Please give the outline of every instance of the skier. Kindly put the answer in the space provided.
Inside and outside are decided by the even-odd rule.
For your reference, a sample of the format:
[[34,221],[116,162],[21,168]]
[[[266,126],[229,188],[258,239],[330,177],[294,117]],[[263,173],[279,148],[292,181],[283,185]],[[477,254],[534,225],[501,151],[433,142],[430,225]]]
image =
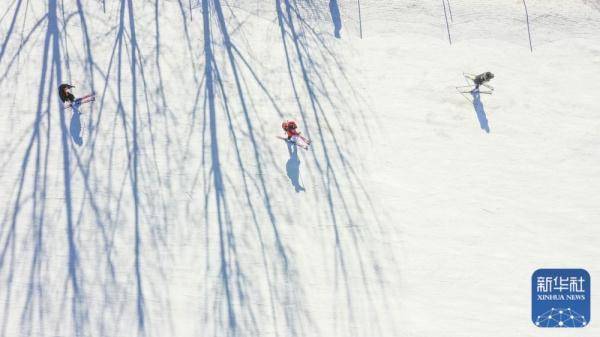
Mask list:
[[283,130],[285,131],[287,136],[287,140],[292,143],[302,146],[302,144],[299,144],[298,141],[299,139],[303,141],[303,142],[307,145],[302,147],[307,148],[309,144],[310,146],[311,141],[302,136],[300,131],[297,131],[297,126],[296,122],[292,120],[288,120],[283,122],[282,125]]
[[475,85],[475,90],[479,89],[479,86],[484,84],[488,82],[492,79],[494,78],[494,74],[490,72],[486,72],[475,76],[473,79],[473,81]]
[[[486,72],[478,75],[463,73],[463,75],[468,85],[456,87],[457,91],[462,94],[467,93],[488,94],[492,94],[494,90],[492,86],[487,83],[494,78],[494,74],[490,72]],[[487,90],[481,90],[480,86],[487,88]],[[467,99],[472,102],[468,97]]]
[[86,103],[91,102],[95,100],[95,92],[76,99],[72,93],[70,89],[75,87],[69,84],[61,84],[59,87],[59,96],[61,100],[65,105],[66,108],[70,108],[75,105],[76,106]]

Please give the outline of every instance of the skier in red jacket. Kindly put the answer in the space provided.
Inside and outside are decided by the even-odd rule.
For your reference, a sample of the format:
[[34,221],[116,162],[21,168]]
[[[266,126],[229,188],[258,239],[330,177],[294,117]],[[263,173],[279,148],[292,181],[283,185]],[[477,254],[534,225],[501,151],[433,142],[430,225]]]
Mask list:
[[312,142],[301,135],[301,132],[297,130],[297,126],[296,122],[292,120],[288,120],[283,122],[282,125],[283,130],[286,132],[287,138],[290,142],[297,144],[299,139],[303,141],[306,145],[307,146]]

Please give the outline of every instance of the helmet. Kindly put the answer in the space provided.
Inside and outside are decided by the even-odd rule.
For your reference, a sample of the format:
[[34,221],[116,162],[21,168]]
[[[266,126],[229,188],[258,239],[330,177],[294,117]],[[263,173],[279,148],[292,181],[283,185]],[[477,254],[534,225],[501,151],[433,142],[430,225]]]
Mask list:
[[494,78],[494,74],[490,72],[486,72],[485,75],[485,77],[489,80]]
[[69,89],[73,88],[74,86],[67,84],[61,84],[59,87],[59,96],[62,102],[73,102],[75,98],[69,91]]
[[296,129],[297,127],[296,122],[294,121],[288,121],[287,123],[287,127],[291,129]]

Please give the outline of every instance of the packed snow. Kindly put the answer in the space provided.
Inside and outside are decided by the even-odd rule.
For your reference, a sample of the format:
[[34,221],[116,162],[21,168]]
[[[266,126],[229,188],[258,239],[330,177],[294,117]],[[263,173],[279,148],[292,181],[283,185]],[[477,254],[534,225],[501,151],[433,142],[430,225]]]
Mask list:
[[[536,328],[531,320],[531,274],[538,268],[585,268],[594,281],[600,271],[600,2],[596,0],[299,1],[142,0],[5,0],[0,2],[0,222],[0,336],[371,336],[460,337],[551,336],[557,331]],[[475,74],[493,71],[493,94],[459,93],[456,87],[467,85],[463,73]],[[303,135],[313,140],[308,151],[280,139],[284,120],[296,120]],[[95,92],[96,102],[66,109],[57,94],[60,83],[71,83],[76,97]],[[592,315],[588,328],[563,330],[561,336],[599,336],[594,307],[600,300],[598,288],[592,288]]]

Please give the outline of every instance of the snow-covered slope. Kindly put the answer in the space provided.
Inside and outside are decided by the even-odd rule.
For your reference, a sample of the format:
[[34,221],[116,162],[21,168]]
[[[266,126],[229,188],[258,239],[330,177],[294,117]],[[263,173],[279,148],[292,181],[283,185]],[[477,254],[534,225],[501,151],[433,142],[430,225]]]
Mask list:
[[[530,321],[530,277],[540,267],[580,267],[599,275],[600,167],[600,7],[597,1],[354,1],[84,0],[46,1],[11,0],[0,3],[0,101],[4,118],[0,124],[0,336],[467,336],[552,335],[552,331],[536,329]],[[494,95],[460,95],[454,87],[464,85],[463,72],[476,73],[494,71]],[[81,106],[81,114],[62,108],[56,91],[59,83],[74,83],[76,95],[97,92],[96,103]],[[296,119],[303,133],[314,141],[309,151],[293,148],[277,138],[282,120]],[[562,333],[569,336],[595,336],[599,333],[592,310],[591,326]],[[592,306],[600,299],[592,288]],[[333,35],[341,22],[340,39]]]

